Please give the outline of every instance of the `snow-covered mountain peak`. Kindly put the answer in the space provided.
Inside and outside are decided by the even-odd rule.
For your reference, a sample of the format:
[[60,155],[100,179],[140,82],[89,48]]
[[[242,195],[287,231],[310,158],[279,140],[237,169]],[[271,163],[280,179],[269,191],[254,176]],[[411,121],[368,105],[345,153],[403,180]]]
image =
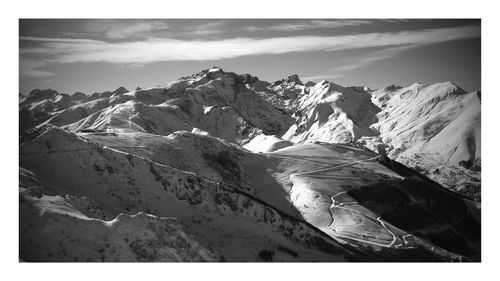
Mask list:
[[415,83],[405,88],[401,88],[397,91],[404,94],[410,91],[421,96],[425,95],[427,97],[431,98],[439,96],[446,96],[451,94],[454,95],[459,95],[466,94],[467,92],[454,83],[450,81],[443,82],[439,82],[431,84]]
[[206,71],[208,72],[223,72],[222,68],[215,66],[211,67],[211,68]]
[[[376,90],[361,86],[346,87],[324,80],[317,83],[311,82],[304,84],[296,74],[272,83],[260,80],[256,76],[225,71],[216,66],[156,87],[140,89],[130,92],[122,86],[115,90],[86,96],[82,94],[67,95],[51,90],[35,90],[20,101],[21,129],[44,123],[64,127],[74,132],[88,128],[119,131],[140,130],[149,133],[165,135],[181,130],[190,131],[201,131],[227,141],[245,144],[260,134],[276,135],[276,139],[264,138],[255,141],[259,145],[281,139],[286,142],[298,143],[316,141],[343,143],[357,143],[373,149],[383,143],[390,151],[389,155],[411,166],[405,159],[420,151],[429,151],[438,148],[437,142],[442,142],[449,146],[439,149],[443,154],[440,159],[450,158],[441,163],[471,167],[480,165],[480,144],[477,131],[471,129],[480,122],[480,92],[467,93],[451,81],[429,84],[415,83],[405,87],[392,85]],[[462,124],[477,124],[471,127],[465,127],[458,139],[452,140],[448,131],[444,129],[457,118],[462,118]],[[414,154],[400,154],[409,150]],[[443,131],[442,136],[430,141]]]
[[283,139],[295,142],[314,141],[320,141],[342,143],[348,143],[356,140],[364,135],[376,135],[375,131],[368,127],[376,121],[375,115],[381,110],[371,102],[371,97],[368,93],[351,88],[347,88],[328,81],[324,80],[309,88],[305,92],[296,102],[296,123],[283,135]]
[[381,89],[368,92],[372,95],[372,101],[378,106],[382,108],[387,107],[387,102],[391,99],[392,106],[394,106],[402,101],[406,101],[415,100],[415,102],[424,103],[432,103],[434,104],[440,102],[444,99],[454,98],[468,93],[467,92],[454,83],[449,81],[444,82],[440,82],[432,84],[415,83],[407,87],[403,87],[396,85],[391,85]]
[[41,98],[44,97],[49,97],[59,93],[55,90],[49,89],[40,89],[36,88],[38,89],[34,89],[29,93],[28,94],[29,97],[33,97],[36,96]]
[[286,80],[287,83],[294,83],[298,84],[303,85],[303,84],[298,75],[296,74],[289,76]]
[[84,93],[80,92],[75,92],[72,96],[71,94],[71,98],[74,100],[82,100],[86,98],[88,96]]
[[304,85],[297,74],[293,74],[293,75],[287,77],[287,78],[279,80],[276,81],[271,84],[271,87],[274,87],[282,85],[288,86],[303,85]]
[[40,101],[53,98],[59,94],[56,90],[48,89],[39,90],[41,89],[35,89],[28,93],[28,94],[24,100],[25,104],[37,101]]
[[429,91],[433,91],[439,93],[443,92],[447,94],[462,95],[467,93],[467,92],[454,83],[450,81],[445,81],[447,82],[434,83],[436,84],[429,85],[426,87],[430,87]]
[[321,85],[329,85],[331,82],[327,80],[322,80],[315,84],[316,86]]
[[121,86],[119,87],[111,93],[114,95],[119,95],[124,94],[129,92],[130,91],[125,88],[126,87]]

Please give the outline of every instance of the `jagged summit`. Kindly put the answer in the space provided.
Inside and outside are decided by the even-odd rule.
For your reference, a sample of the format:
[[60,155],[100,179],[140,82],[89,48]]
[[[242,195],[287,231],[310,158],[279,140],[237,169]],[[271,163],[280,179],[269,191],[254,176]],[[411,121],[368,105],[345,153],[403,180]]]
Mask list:
[[439,85],[439,87],[446,89],[447,89],[448,93],[453,93],[457,95],[462,95],[467,93],[467,91],[466,91],[455,83],[450,81],[445,81],[447,82],[443,82],[434,84],[435,85]]
[[59,92],[50,88],[46,89],[41,89],[35,88],[37,89],[34,89],[28,93],[28,96],[43,95],[48,93],[53,94],[58,94]]
[[48,109],[47,107],[53,108],[62,105],[64,106],[69,104],[71,101],[71,96],[67,94],[57,92],[56,90],[48,89],[41,90],[39,89],[35,89],[26,96],[20,100],[20,105],[24,106],[28,106],[32,109],[37,106],[40,107],[44,107],[44,111]]
[[201,76],[205,76],[211,74],[222,74],[227,73],[220,67],[215,66],[205,69],[202,70],[190,76],[181,77],[181,79],[184,79],[192,77],[193,78]]
[[91,95],[88,99],[89,100],[93,100],[103,98],[108,98],[112,96],[117,96],[122,95],[129,92],[127,89],[122,86],[119,87],[113,91],[96,92]]
[[111,93],[116,94],[121,94],[129,92],[125,87],[121,86],[119,87]]
[[293,74],[293,75],[287,77],[287,78],[275,81],[270,85],[273,87],[283,84],[291,84],[304,85],[297,74]]
[[292,82],[296,83],[300,85],[303,85],[302,81],[300,80],[298,75],[296,74],[289,76],[286,80],[287,83],[292,83]]
[[44,90],[38,89],[34,89],[26,95],[25,100],[24,98],[23,103],[29,103],[37,101],[42,101],[48,99],[54,98],[59,95],[59,92],[55,90],[49,89],[42,89]]
[[80,92],[75,92],[72,96],[71,94],[72,99],[77,100],[82,100],[86,98],[88,96],[84,93]]
[[119,87],[115,90],[111,92],[112,96],[122,95],[129,92],[125,87],[121,86]]
[[208,82],[217,80],[231,82],[235,87],[239,87],[240,91],[246,84],[252,85],[259,81],[259,78],[250,74],[238,74],[234,72],[227,72],[223,70],[219,67],[215,66],[210,68],[202,70],[192,75],[182,77],[175,81],[162,84],[161,87],[171,87],[171,85],[182,83],[187,83],[189,86],[200,85],[204,84]]

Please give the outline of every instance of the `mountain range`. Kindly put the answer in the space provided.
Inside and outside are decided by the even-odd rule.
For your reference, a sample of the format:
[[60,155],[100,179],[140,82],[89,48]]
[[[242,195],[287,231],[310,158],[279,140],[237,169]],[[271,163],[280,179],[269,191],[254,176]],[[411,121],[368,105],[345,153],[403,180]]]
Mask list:
[[344,87],[328,81],[303,83],[297,75],[271,83],[249,74],[237,74],[214,67],[156,87],[128,91],[122,87],[110,92],[68,95],[52,90],[35,90],[19,97],[20,132],[20,259],[27,261],[479,261],[481,240],[480,212],[481,164],[481,96],[479,91],[469,93],[449,81],[428,85],[418,83],[405,87],[394,85],[375,90],[362,86]]

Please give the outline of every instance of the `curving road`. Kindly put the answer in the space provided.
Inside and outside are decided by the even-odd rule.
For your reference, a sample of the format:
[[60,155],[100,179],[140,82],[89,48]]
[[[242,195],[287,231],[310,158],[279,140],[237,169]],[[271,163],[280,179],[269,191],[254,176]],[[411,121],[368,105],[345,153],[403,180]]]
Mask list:
[[294,173],[282,177],[276,180],[280,182],[284,180],[293,176],[313,175],[319,177],[326,176],[330,178],[356,178],[354,177],[337,176],[331,175],[314,175],[316,173],[328,171],[338,168],[346,167],[358,163],[371,161],[376,159],[380,156],[377,156],[365,159],[357,160],[349,163],[338,165],[329,165],[323,162],[316,161],[304,159],[298,159],[294,157],[279,155],[270,155],[266,155],[270,157],[282,158],[292,160],[299,162],[310,162],[318,164],[323,164],[324,166],[320,168],[307,171]]
[[[331,230],[336,233],[337,238],[344,238],[378,246],[389,248],[404,245],[394,245],[398,240],[398,238],[386,225],[380,218],[373,218],[350,208],[344,207],[345,205],[358,204],[356,201],[342,202],[337,202],[334,198],[347,192],[343,191],[331,196],[332,203],[330,210],[332,217],[332,223],[330,226]],[[331,228],[335,221],[335,214],[334,209],[336,208],[343,209],[350,212],[367,219],[377,224],[392,237],[391,241],[387,243],[382,243],[368,239],[364,239],[351,235],[345,235]],[[342,179],[357,179],[358,177],[341,176],[318,174],[336,169],[353,165],[359,163],[376,160],[379,156],[378,155],[370,158],[358,160],[343,164],[337,165],[328,165],[324,162],[317,161],[285,155],[273,154],[266,154],[270,157],[281,158],[301,162],[309,162],[326,165],[320,168],[302,172],[293,173],[278,179],[278,182],[282,181],[293,176],[302,176],[323,178]],[[409,243],[404,239],[405,244]]]
[[[390,248],[395,246],[394,245],[398,239],[396,235],[389,229],[387,227],[380,217],[375,219],[371,217],[361,213],[358,211],[348,208],[344,207],[345,204],[356,204],[358,203],[353,201],[338,203],[334,198],[342,194],[347,193],[344,191],[331,196],[332,204],[330,209],[332,216],[333,221],[330,227],[335,223],[335,215],[334,208],[343,209],[367,219],[373,221],[373,222],[377,221],[382,228],[389,234],[392,236],[392,240],[388,243],[381,243],[374,241],[366,239],[362,239],[351,235],[346,235],[342,234],[334,229],[332,229],[338,237],[357,241],[382,247]],[[360,223],[354,226],[362,224]]]

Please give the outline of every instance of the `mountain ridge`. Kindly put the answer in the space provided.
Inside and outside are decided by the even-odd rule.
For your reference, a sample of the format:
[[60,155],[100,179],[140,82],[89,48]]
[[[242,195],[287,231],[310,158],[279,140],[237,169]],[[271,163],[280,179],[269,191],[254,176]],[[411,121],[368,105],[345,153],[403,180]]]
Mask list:
[[[315,83],[308,82],[304,84],[296,74],[273,82],[262,81],[257,76],[227,72],[215,66],[157,87],[129,91],[122,87],[110,92],[96,93],[81,100],[80,94],[75,101],[65,94],[60,94],[53,90],[33,90],[27,98],[42,94],[37,103],[25,98],[20,103],[22,121],[21,128],[32,127],[35,123],[65,126],[75,132],[88,127],[102,130],[110,126],[110,120],[115,119],[117,108],[113,108],[113,112],[103,113],[104,109],[112,106],[129,104],[127,111],[140,117],[134,124],[146,131],[165,134],[178,130],[192,130],[199,129],[230,141],[245,144],[258,135],[276,135],[286,141],[297,143],[315,141],[350,143],[363,145],[377,152],[379,143],[385,145],[389,157],[396,157],[405,164],[415,167],[424,165],[423,169],[427,175],[448,187],[460,192],[465,184],[475,190],[466,195],[479,200],[478,173],[470,172],[468,168],[480,165],[480,152],[477,148],[478,140],[474,141],[476,148],[467,148],[478,151],[474,158],[456,155],[452,164],[458,167],[448,171],[442,177],[430,171],[443,170],[444,160],[428,160],[433,163],[414,163],[400,155],[399,151],[408,149],[413,143],[404,144],[395,137],[390,137],[388,132],[394,128],[398,112],[410,112],[410,102],[417,103],[432,121],[440,119],[444,112],[430,112],[432,108],[444,103],[454,103],[463,96],[471,95],[454,83],[449,81],[430,84],[414,83],[405,87],[393,85],[374,90],[361,86],[344,87],[326,80]],[[159,124],[161,117],[178,126],[154,128],[146,124]],[[467,173],[465,181],[458,181],[459,187],[454,187],[453,174]],[[437,130],[442,130],[452,119],[447,118]],[[462,110],[454,107],[449,109],[450,114],[459,117],[455,112]],[[480,92],[476,92],[479,99],[478,109],[480,113]],[[413,126],[407,121],[402,128]],[[433,138],[432,134],[423,139],[427,141]],[[451,144],[453,149],[461,144]],[[467,167],[463,172],[459,167]]]
[[345,87],[328,81],[303,83],[297,75],[269,83],[249,74],[238,74],[213,67],[159,86],[128,91],[124,88],[84,97],[79,94],[75,98],[49,90],[35,91],[42,99],[20,100],[20,256],[25,261],[64,260],[117,261],[480,261],[480,205],[464,198],[480,199],[480,96],[478,92],[467,93],[451,82],[428,85],[390,86],[376,90],[361,86]]

